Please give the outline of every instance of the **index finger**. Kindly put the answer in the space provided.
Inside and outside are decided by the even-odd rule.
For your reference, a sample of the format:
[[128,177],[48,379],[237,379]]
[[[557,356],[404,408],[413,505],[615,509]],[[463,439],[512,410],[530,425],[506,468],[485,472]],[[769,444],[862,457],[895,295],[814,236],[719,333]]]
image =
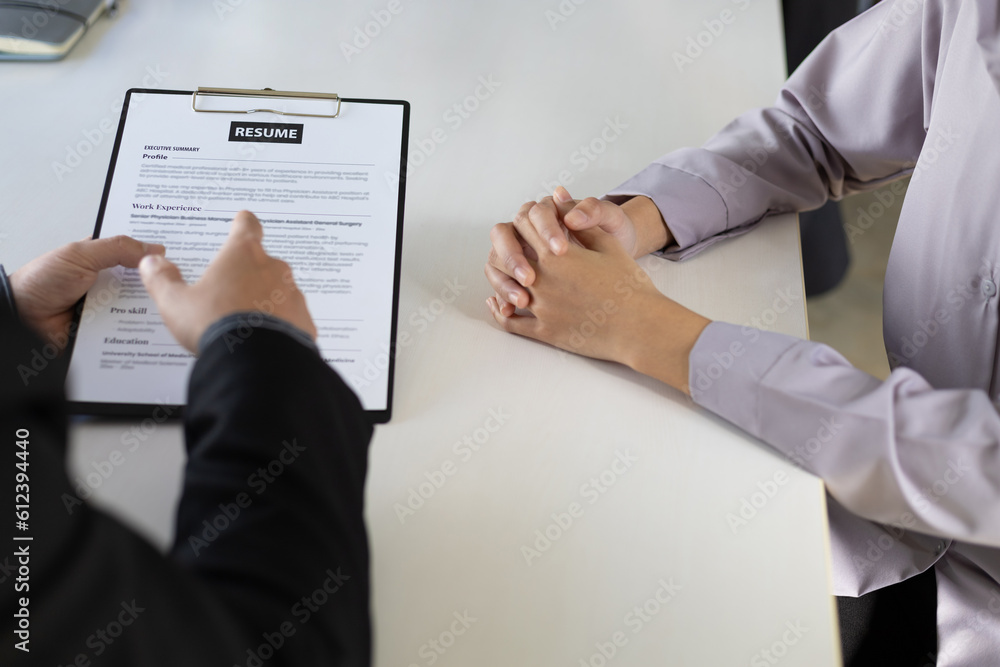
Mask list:
[[501,223],[496,225],[491,229],[490,236],[493,247],[488,258],[489,263],[502,272],[515,279],[523,286],[530,286],[534,279],[534,272],[526,257],[524,249],[517,235],[512,223]]
[[236,240],[240,240],[247,239],[261,242],[263,238],[263,228],[258,218],[252,212],[245,210],[241,210],[235,215],[231,224],[229,239]]
[[566,230],[560,221],[562,217],[562,210],[565,206],[564,202],[556,200],[552,197],[545,197],[528,211],[528,217],[539,237],[545,240],[549,248],[554,254],[559,255],[565,252],[568,246]]
[[[545,254],[553,251],[548,239],[539,232],[536,220],[546,215],[539,208],[539,203],[530,202],[521,207],[515,216],[512,224],[522,240],[540,257]],[[554,207],[549,203],[548,207],[549,212],[553,211]]]
[[165,254],[165,247],[160,244],[148,244],[124,235],[110,237],[82,241],[75,245],[83,262],[87,268],[97,271],[121,265],[131,268],[137,267],[142,257],[148,254]]

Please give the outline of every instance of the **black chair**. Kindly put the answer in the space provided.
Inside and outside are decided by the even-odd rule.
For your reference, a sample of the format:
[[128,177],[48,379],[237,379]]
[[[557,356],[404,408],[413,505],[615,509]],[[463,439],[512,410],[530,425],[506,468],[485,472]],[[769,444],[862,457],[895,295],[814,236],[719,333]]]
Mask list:
[[[850,262],[850,258],[838,202],[829,201],[822,208],[800,214],[800,229],[803,259],[804,282],[807,297],[821,294],[835,288],[845,276]],[[792,72],[827,34],[874,4],[876,0],[784,0],[783,7],[788,72]]]

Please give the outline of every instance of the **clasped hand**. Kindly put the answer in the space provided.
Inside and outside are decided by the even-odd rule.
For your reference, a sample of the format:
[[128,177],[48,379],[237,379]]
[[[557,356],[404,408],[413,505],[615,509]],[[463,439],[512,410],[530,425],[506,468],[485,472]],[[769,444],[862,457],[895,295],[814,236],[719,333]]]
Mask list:
[[594,199],[574,201],[562,187],[550,198],[524,204],[511,223],[496,224],[491,233],[493,244],[484,272],[497,294],[486,301],[497,324],[506,331],[538,340],[584,356],[621,363],[688,392],[688,356],[701,332],[709,321],[661,294],[633,257],[644,250],[642,239],[651,235],[637,227],[624,207]]

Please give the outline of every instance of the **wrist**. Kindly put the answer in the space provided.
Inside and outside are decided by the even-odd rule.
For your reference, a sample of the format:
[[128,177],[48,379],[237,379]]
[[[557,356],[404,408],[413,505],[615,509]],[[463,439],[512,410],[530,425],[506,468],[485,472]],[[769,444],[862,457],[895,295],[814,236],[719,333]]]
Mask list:
[[635,371],[661,381],[689,395],[689,360],[690,354],[701,334],[711,321],[658,293],[654,295],[642,295],[632,310],[637,313],[622,349],[621,361]]
[[248,310],[231,313],[216,320],[198,335],[195,353],[200,355],[216,340],[229,334],[231,337],[226,340],[231,352],[234,344],[238,344],[250,336],[254,329],[261,328],[277,331],[287,335],[319,355],[319,350],[315,341],[310,334],[289,321],[265,312]]
[[662,249],[673,242],[673,237],[660,211],[651,198],[642,195],[638,195],[623,203],[621,207],[634,226],[636,235],[636,246],[634,250],[633,257],[637,258]]

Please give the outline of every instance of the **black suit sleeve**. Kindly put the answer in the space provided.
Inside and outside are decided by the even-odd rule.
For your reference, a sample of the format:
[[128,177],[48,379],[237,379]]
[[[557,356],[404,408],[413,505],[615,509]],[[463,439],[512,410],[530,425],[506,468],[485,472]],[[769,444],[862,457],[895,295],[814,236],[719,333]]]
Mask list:
[[[234,346],[230,337],[219,338],[205,350],[192,375],[185,426],[189,456],[173,551],[166,557],[114,519],[79,502],[65,474],[66,423],[61,375],[53,371],[24,376],[39,342],[5,312],[0,312],[0,492],[3,502],[0,559],[0,664],[61,665],[344,665],[370,665],[368,550],[361,512],[370,428],[355,396],[315,353],[285,334],[258,328]],[[29,431],[30,514],[27,531],[17,530],[14,515],[18,429]],[[19,561],[17,536],[32,536],[24,570]],[[30,654],[17,649],[19,623],[28,625]],[[28,621],[18,620],[23,596],[28,599]]]
[[323,664],[366,665],[370,663],[369,560],[362,508],[371,428],[355,395],[314,351],[276,331],[258,328],[249,337],[223,336],[207,347],[193,372],[185,428],[190,456],[173,552],[177,561],[202,578],[219,578],[219,589],[235,605],[245,608],[252,625],[260,632],[294,631],[288,643],[302,659],[330,656]]

